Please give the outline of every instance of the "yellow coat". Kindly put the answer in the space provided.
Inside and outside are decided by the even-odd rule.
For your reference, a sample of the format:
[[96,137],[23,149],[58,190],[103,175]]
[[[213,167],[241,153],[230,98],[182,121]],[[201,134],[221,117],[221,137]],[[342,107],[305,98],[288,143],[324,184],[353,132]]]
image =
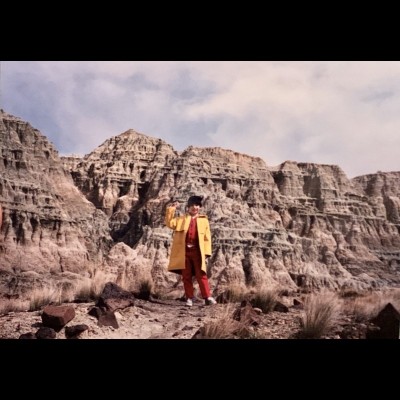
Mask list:
[[[173,237],[173,241],[171,250],[171,254],[168,267],[168,271],[179,273],[185,268],[185,245],[186,235],[190,224],[191,216],[188,214],[177,217],[175,217],[175,213],[176,207],[168,207],[166,211],[165,222],[166,226],[174,230]],[[199,241],[199,245],[202,258],[202,264],[201,269],[205,272],[207,272],[207,268],[205,260],[205,256],[207,255],[211,256],[211,235],[209,222],[206,215],[200,215],[196,218]]]

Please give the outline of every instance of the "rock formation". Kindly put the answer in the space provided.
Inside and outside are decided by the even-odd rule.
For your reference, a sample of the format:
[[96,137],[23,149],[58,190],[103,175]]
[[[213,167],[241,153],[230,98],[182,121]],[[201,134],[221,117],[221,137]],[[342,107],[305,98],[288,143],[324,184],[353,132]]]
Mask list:
[[74,184],[70,174],[65,170],[54,146],[37,130],[28,123],[1,111],[0,116],[0,202],[3,208],[3,222],[0,233],[0,277],[1,293],[10,295],[22,292],[33,285],[42,286],[49,280],[69,280],[76,274],[83,274],[101,262],[104,255],[108,253],[111,242],[107,216],[86,199]]
[[[48,141],[28,124],[2,113],[3,120],[1,144],[5,175],[0,178],[0,200],[5,208],[0,257],[9,261],[2,270],[10,270],[15,264],[15,251],[29,255],[27,268],[40,274],[44,267],[52,271],[85,269],[85,263],[91,262],[116,278],[144,276],[152,279],[156,288],[166,288],[178,284],[176,275],[166,272],[172,233],[163,223],[166,206],[173,198],[181,202],[180,212],[184,212],[184,204],[191,194],[204,195],[203,210],[210,219],[213,241],[213,255],[209,261],[210,284],[216,290],[232,282],[254,286],[279,286],[291,289],[311,290],[325,286],[332,289],[351,288],[364,289],[383,286],[398,285],[400,281],[400,205],[399,194],[400,172],[372,174],[349,180],[339,166],[287,161],[276,167],[268,167],[262,159],[225,149],[190,147],[179,153],[165,142],[130,130],[111,138],[85,157],[59,157]],[[51,257],[42,256],[50,252]]]
[[[235,281],[251,286],[278,285],[293,288],[301,287],[310,289],[325,286],[335,289],[348,287],[367,288],[398,283],[399,255],[399,232],[394,219],[388,220],[383,203],[390,200],[378,200],[376,192],[366,193],[358,180],[350,181],[338,166],[303,163],[288,161],[274,168],[267,166],[262,159],[219,148],[188,148],[179,154],[164,142],[130,131],[109,140],[71,169],[75,182],[92,202],[106,211],[110,216],[113,239],[118,242],[123,242],[136,252],[125,262],[130,264],[124,273],[140,268],[150,271],[156,284],[161,286],[171,284],[172,277],[165,272],[172,232],[162,225],[166,205],[172,198],[185,202],[191,194],[202,194],[205,198],[203,210],[210,218],[213,234],[213,256],[210,261],[211,280],[214,288]],[[396,204],[396,193],[391,193],[391,204]],[[391,206],[391,215],[395,216],[398,209]],[[107,204],[103,198],[108,193]]]

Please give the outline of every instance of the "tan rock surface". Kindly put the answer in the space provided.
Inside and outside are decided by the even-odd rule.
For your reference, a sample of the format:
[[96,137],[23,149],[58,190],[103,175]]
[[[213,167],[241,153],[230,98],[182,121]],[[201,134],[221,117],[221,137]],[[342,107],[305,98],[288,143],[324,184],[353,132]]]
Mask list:
[[213,254],[209,262],[210,283],[216,296],[227,284],[235,282],[251,287],[282,287],[307,291],[325,286],[332,289],[354,288],[361,289],[400,285],[399,172],[379,173],[349,180],[339,166],[288,161],[271,168],[261,159],[226,149],[189,147],[180,153],[161,140],[130,130],[109,139],[85,157],[60,157],[52,144],[38,131],[19,119],[2,112],[0,120],[0,145],[2,149],[0,167],[0,201],[4,209],[4,219],[0,234],[0,272],[1,296],[19,295],[30,287],[43,287],[53,282],[58,288],[67,286],[98,271],[109,274],[112,280],[137,281],[139,276],[151,277],[157,291],[178,285],[176,276],[166,271],[173,232],[165,227],[163,222],[166,205],[172,198],[185,202],[190,195],[196,194],[204,196],[203,212],[208,215],[212,230]]
[[[0,111],[0,202],[3,208],[3,222],[0,232],[0,293],[13,295],[23,293],[33,286],[42,287],[55,279],[59,281],[68,280],[68,273],[86,274],[89,269],[99,264],[111,243],[109,232],[107,217],[83,196],[76,187],[69,173],[65,171],[55,148],[41,133],[26,122]],[[36,275],[37,279],[29,279],[29,275]]]

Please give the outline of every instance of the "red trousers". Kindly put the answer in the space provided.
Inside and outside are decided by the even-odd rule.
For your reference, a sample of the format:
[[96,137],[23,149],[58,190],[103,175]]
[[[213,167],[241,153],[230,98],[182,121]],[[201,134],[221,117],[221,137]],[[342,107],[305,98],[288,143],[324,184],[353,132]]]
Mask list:
[[210,290],[208,281],[207,274],[201,270],[202,259],[200,249],[194,247],[190,249],[186,247],[185,258],[185,268],[182,272],[182,278],[184,286],[185,294],[186,298],[193,298],[194,296],[193,280],[192,279],[193,275],[195,275],[197,281],[203,298],[206,299],[210,296]]

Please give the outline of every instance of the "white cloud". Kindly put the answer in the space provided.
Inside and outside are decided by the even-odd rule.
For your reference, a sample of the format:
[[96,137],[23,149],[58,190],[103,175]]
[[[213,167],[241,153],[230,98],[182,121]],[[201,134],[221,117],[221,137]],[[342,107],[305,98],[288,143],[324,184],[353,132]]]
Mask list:
[[276,165],[286,160],[340,165],[349,177],[378,171],[400,170],[400,162],[397,154],[400,143],[400,115],[398,111],[400,104],[400,62],[145,62],[2,62],[2,101],[4,110],[28,121],[50,139],[61,153],[88,153],[107,139],[131,128],[148,135],[162,138],[180,151],[191,144],[198,146],[219,146],[263,158],[268,165]]

